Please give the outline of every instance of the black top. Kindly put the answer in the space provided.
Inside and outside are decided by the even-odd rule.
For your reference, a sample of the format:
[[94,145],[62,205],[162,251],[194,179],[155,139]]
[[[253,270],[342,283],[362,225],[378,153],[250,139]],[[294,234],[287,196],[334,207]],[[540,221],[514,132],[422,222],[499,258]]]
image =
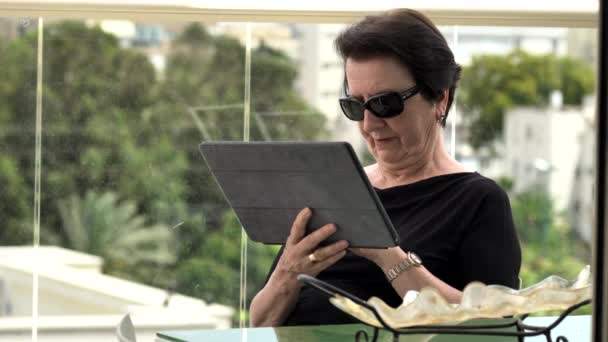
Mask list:
[[[434,275],[448,284],[460,290],[471,281],[480,281],[486,284],[499,284],[515,288],[519,286],[518,276],[521,262],[521,253],[517,235],[514,227],[508,196],[495,182],[476,173],[457,173],[433,177],[410,184],[384,189],[375,189],[400,237],[402,250],[414,252],[419,255],[425,267]],[[380,297],[389,305],[396,307],[403,301],[387,280],[382,270],[370,261],[349,252],[343,259],[319,274],[317,278],[339,287],[364,300],[372,296]],[[296,305],[284,324],[289,325],[338,324],[357,322],[353,318],[333,306],[325,295],[305,285],[301,291]],[[273,272],[282,253],[282,248],[277,256],[269,274]]]

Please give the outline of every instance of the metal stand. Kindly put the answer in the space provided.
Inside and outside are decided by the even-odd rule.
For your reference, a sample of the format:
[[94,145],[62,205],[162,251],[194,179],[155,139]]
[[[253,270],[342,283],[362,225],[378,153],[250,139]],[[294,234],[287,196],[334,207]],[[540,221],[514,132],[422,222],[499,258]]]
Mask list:
[[[580,307],[590,304],[592,300],[586,300],[570,307],[564,311],[556,318],[554,322],[547,326],[535,326],[526,324],[522,321],[529,315],[525,315],[512,318],[509,322],[498,324],[462,325],[423,325],[404,328],[394,328],[387,324],[375,308],[365,301],[343,290],[323,281],[307,275],[299,275],[298,280],[309,286],[313,287],[329,297],[332,297],[337,294],[347,298],[371,311],[382,326],[381,328],[361,322],[374,328],[371,342],[376,342],[380,329],[385,329],[389,331],[393,334],[393,340],[397,342],[400,335],[423,334],[479,335],[494,336],[506,336],[517,337],[519,342],[523,342],[526,337],[544,335],[547,342],[553,342],[551,331],[563,321],[565,317]],[[359,330],[355,335],[355,341],[370,341],[368,333],[364,330]],[[564,336],[558,336],[554,342],[568,342],[569,340]],[[512,328],[516,327],[516,331],[506,331],[498,329]]]

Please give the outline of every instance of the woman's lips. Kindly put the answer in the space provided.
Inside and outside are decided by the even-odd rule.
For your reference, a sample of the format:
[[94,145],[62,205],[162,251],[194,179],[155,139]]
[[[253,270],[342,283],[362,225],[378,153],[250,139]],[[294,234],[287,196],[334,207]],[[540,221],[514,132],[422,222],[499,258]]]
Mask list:
[[384,138],[375,138],[376,141],[380,141],[380,142],[393,140],[395,138],[393,137],[388,137]]
[[379,146],[385,145],[391,143],[396,139],[392,137],[390,137],[388,138],[374,139],[376,145],[381,145]]

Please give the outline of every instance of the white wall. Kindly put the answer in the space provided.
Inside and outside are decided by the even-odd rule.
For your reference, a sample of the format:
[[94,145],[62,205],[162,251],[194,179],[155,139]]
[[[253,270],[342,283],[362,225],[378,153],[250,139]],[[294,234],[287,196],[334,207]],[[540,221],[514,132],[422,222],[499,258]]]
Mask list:
[[199,299],[173,293],[168,300],[164,290],[116,278],[93,271],[100,262],[96,257],[55,247],[0,247],[0,278],[2,282],[2,303],[9,302],[13,309],[9,312],[0,313],[0,341],[30,341],[33,323],[31,316],[33,285],[33,273],[38,275],[38,315],[36,324],[39,328],[38,341],[113,341],[117,324],[124,314],[130,314],[141,341],[152,341],[156,332],[163,330],[202,329],[229,329],[234,310],[226,306],[206,303]]
[[584,118],[580,109],[565,110],[546,108],[517,108],[507,113],[505,117],[505,158],[507,175],[513,178],[515,191],[519,192],[535,188],[546,189],[555,201],[555,209],[560,210],[566,209],[570,202],[576,167],[581,149],[579,137],[584,127]]
[[581,151],[581,144],[579,138],[584,126],[584,121],[583,116],[580,110],[572,110],[563,112],[557,113],[550,122],[549,131],[551,135],[551,154],[550,158],[552,166],[550,174],[550,182],[549,186],[556,202],[555,203],[556,208],[561,209],[566,209],[572,197],[572,188],[575,178],[575,172]]

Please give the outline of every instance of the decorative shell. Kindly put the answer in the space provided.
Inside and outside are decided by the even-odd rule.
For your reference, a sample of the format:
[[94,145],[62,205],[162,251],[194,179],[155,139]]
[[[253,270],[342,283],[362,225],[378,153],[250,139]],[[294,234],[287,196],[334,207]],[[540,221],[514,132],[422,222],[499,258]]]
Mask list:
[[[565,309],[592,297],[590,266],[586,265],[580,272],[575,280],[569,281],[557,276],[550,276],[537,284],[518,291],[501,285],[485,285],[479,282],[472,282],[465,287],[460,304],[451,304],[433,288],[424,288],[420,292],[409,291],[404,298],[404,302],[398,308],[392,308],[377,297],[371,297],[367,302],[376,309],[384,321],[393,328],[397,328],[438,323],[455,322],[478,318],[498,318],[546,310]],[[330,301],[336,307],[366,323],[378,327],[383,327],[371,311],[345,297],[336,294]]]

